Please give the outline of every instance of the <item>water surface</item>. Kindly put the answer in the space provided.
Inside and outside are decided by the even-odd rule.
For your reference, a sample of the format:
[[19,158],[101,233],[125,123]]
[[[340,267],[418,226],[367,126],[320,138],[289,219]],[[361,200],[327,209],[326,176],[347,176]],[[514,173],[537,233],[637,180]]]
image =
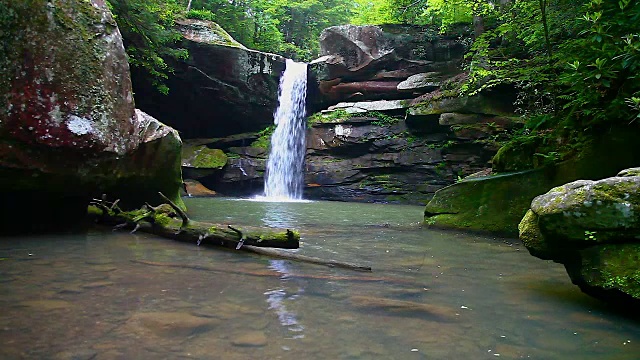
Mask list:
[[636,359],[640,351],[640,323],[617,315],[573,286],[561,265],[533,258],[517,241],[423,229],[418,226],[423,212],[422,207],[325,202],[297,203],[276,203],[221,199],[185,199],[193,219],[240,225],[245,224],[295,228],[301,232],[303,244],[298,253],[360,263],[374,268],[370,274],[205,248],[141,234],[95,230],[83,235],[0,238],[0,359],[36,358],[87,359],[495,359]]

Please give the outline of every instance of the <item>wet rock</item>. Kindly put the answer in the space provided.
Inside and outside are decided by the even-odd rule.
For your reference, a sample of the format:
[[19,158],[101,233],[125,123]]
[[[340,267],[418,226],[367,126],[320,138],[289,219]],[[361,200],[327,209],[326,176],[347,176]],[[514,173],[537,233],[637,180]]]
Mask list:
[[181,32],[185,39],[199,43],[235,47],[246,49],[243,45],[231,37],[224,29],[214,22],[204,20],[192,19],[180,19],[176,21],[177,29]]
[[470,42],[465,40],[471,34],[463,29],[457,34],[438,34],[433,27],[399,26],[344,25],[327,28],[323,31],[320,38],[320,45],[322,57],[310,63],[309,104],[313,111],[341,101],[356,100],[404,99],[416,96],[439,87],[439,82],[426,80],[437,73],[442,74],[458,73],[457,69]]
[[75,350],[66,350],[62,352],[58,353],[54,355],[54,359],[65,360],[87,360],[94,359],[97,355],[97,351],[90,349],[79,349]]
[[404,313],[415,316],[417,314],[426,315],[438,321],[454,321],[458,315],[456,309],[436,305],[407,301],[367,296],[353,296],[350,299],[353,304],[364,307],[381,309],[393,313],[400,314]]
[[71,308],[73,305],[69,302],[61,300],[31,300],[29,301],[24,301],[19,303],[18,306],[28,307],[33,310],[38,311],[45,311],[66,309]]
[[216,319],[199,317],[194,316],[188,313],[176,312],[147,312],[145,313],[136,313],[128,320],[125,326],[144,331],[160,337],[175,338],[185,338],[189,336],[210,331],[220,323]]
[[221,149],[212,149],[204,145],[189,145],[191,144],[183,146],[182,152],[182,169],[185,177],[200,179],[201,178],[214,175],[221,173],[221,169],[228,163],[228,157]]
[[249,331],[243,333],[239,335],[232,336],[231,342],[234,346],[245,347],[262,347],[267,345],[267,337],[264,332],[260,331]]
[[397,110],[404,109],[408,107],[408,102],[404,100],[380,100],[378,101],[356,102],[346,102],[337,104],[328,108],[328,110],[335,110],[342,109],[348,113],[365,113],[369,111],[384,111]]
[[[518,234],[518,225],[529,208],[533,199],[555,187],[579,179],[599,179],[614,175],[626,166],[637,164],[640,160],[640,150],[637,142],[632,141],[639,135],[628,128],[623,131],[612,130],[606,138],[602,138],[583,149],[580,157],[552,166],[543,167],[533,170],[505,173],[470,179],[465,179],[438,191],[425,208],[425,222],[432,226],[491,232],[513,236]],[[620,154],[616,157],[610,157],[611,153]]]
[[115,285],[113,284],[115,283],[108,281],[96,281],[98,282],[93,282],[85,284],[82,285],[82,288],[85,289],[94,289],[106,287]]
[[211,149],[206,146],[200,145],[202,146],[183,146],[182,153],[182,166],[186,167],[202,169],[220,169],[226,165],[227,161],[227,156],[221,149]]
[[409,77],[405,80],[401,82],[397,85],[397,89],[400,90],[410,91],[413,90],[433,90],[437,89],[441,85],[438,78],[440,74],[435,72],[431,72],[429,73],[421,73],[413,75]]
[[218,194],[214,191],[209,189],[196,180],[188,179],[184,181],[186,188],[187,194],[190,196],[204,197],[209,196],[214,196]]

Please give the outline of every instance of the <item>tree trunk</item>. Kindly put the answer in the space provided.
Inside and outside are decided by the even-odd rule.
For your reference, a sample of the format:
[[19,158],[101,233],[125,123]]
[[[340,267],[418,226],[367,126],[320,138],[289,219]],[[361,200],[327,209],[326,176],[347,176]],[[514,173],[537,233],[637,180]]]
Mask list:
[[474,15],[473,17],[474,35],[476,39],[484,33],[485,29],[484,24],[484,20],[482,15]]
[[189,0],[188,3],[186,10],[188,12],[191,10],[192,0]]
[[546,8],[547,10],[547,0],[539,0],[539,5],[541,13],[541,20],[543,25],[547,55],[549,59],[549,61],[551,61],[552,55],[552,46],[550,40],[548,25]]

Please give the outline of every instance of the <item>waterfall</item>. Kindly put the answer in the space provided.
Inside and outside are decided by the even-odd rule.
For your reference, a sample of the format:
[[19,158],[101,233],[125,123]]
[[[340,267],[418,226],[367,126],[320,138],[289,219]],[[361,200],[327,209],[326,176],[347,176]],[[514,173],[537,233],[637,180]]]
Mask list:
[[304,179],[304,158],[306,149],[305,136],[306,126],[304,122],[307,84],[307,64],[295,62],[287,58],[285,70],[280,80],[279,89],[279,104],[274,116],[274,121],[276,128],[271,138],[271,149],[268,159],[264,193],[267,198],[277,200],[293,200],[302,198]]

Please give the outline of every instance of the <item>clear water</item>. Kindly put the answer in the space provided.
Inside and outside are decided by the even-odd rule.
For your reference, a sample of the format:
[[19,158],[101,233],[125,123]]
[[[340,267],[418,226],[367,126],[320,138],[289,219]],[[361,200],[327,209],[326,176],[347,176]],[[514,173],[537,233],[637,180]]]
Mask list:
[[279,105],[274,116],[274,121],[276,128],[271,138],[271,148],[267,163],[267,168],[264,193],[267,198],[274,199],[302,199],[304,172],[305,138],[306,127],[304,122],[307,85],[307,63],[297,63],[290,59],[286,60],[286,68],[280,80],[279,91]]
[[422,216],[422,207],[325,202],[277,203],[191,198],[185,200],[194,218],[231,224],[258,224],[299,228],[304,241],[300,253],[371,265],[375,271],[369,274],[207,248],[127,232],[93,231],[86,235],[25,237],[0,239],[0,359],[480,359],[637,359],[640,352],[640,322],[618,315],[573,287],[561,265],[534,258],[516,241],[422,229],[417,226]]

